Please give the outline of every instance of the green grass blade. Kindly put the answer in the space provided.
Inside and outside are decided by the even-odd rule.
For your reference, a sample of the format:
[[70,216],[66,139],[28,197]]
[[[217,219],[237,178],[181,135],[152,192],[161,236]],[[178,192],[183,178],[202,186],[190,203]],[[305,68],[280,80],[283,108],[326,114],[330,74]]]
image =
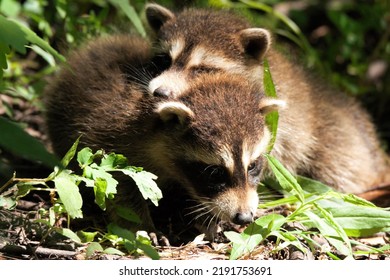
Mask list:
[[145,37],[146,33],[141,20],[139,16],[132,5],[130,4],[129,0],[109,0],[109,2],[110,2],[120,10],[122,10],[133,24],[141,36]]
[[[278,125],[279,113],[276,111],[267,114],[265,120],[267,125],[270,130],[271,134],[271,139],[269,144],[267,148],[267,153],[270,153],[273,148],[274,144],[276,140],[277,130]],[[269,67],[268,61],[266,60],[265,60],[263,65],[264,69],[263,78],[263,82],[265,94],[268,97],[272,98],[276,98],[277,96],[274,83],[272,77]]]
[[295,177],[280,163],[277,159],[270,155],[266,154],[267,155],[264,155],[268,161],[268,163],[270,166],[279,183],[286,191],[290,192],[298,198],[300,202],[304,203],[304,193],[301,187],[298,183]]

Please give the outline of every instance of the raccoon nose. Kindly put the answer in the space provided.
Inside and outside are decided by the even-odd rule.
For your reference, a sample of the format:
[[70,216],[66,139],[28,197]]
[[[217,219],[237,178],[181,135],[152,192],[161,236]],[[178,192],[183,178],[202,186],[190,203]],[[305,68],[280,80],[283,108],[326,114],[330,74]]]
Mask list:
[[239,225],[245,225],[250,223],[253,222],[253,217],[254,219],[253,213],[250,211],[246,212],[238,212],[233,219],[233,221],[232,222]]
[[157,97],[170,97],[168,96],[172,95],[172,91],[168,88],[160,86],[159,88],[158,86],[158,88],[154,90],[153,95]]

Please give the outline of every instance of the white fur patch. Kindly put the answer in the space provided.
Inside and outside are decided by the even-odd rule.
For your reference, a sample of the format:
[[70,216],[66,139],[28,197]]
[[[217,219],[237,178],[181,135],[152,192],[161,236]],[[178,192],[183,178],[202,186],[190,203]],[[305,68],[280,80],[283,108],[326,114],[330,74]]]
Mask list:
[[165,102],[160,104],[156,110],[160,115],[160,118],[164,121],[168,121],[173,118],[171,117],[177,116],[180,122],[180,123],[184,123],[185,120],[190,117],[193,117],[194,114],[192,110],[182,103],[178,102]]
[[150,81],[148,88],[151,95],[154,91],[160,87],[166,88],[169,89],[170,93],[170,97],[174,98],[180,95],[180,94],[188,89],[188,84],[185,76],[182,72],[178,72],[169,70],[164,72],[160,75]]
[[233,155],[231,151],[228,146],[224,146],[222,150],[221,148],[220,155],[221,157],[224,162],[223,163],[224,166],[233,174],[235,166],[234,161]]
[[178,39],[172,42],[171,45],[170,50],[170,54],[173,62],[174,61],[177,59],[177,58],[182,52],[185,46],[185,42],[182,38],[178,38]]
[[262,155],[266,150],[271,138],[271,134],[267,128],[264,128],[263,136],[261,138],[259,142],[254,145],[246,142],[244,140],[243,147],[242,159],[244,167],[246,168],[254,161]]

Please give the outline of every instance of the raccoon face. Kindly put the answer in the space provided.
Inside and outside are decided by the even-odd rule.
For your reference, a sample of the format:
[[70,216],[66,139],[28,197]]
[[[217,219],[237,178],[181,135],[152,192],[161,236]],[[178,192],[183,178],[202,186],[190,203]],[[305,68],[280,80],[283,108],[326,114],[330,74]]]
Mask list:
[[248,23],[230,13],[222,11],[198,10],[186,10],[176,15],[167,9],[156,4],[147,4],[146,9],[146,17],[150,25],[157,35],[157,52],[153,61],[162,73],[150,81],[149,88],[149,93],[158,96],[178,96],[188,89],[190,80],[203,74],[213,74],[217,72],[225,72],[240,75],[252,82],[260,84],[262,73],[262,60],[270,45],[271,39],[268,31],[261,28],[250,28]]
[[200,79],[197,85],[192,85],[190,91],[186,92],[176,101],[166,101],[158,105],[156,111],[164,135],[163,142],[158,145],[165,149],[162,153],[168,151],[169,162],[164,161],[164,167],[171,177],[176,178],[198,204],[191,211],[197,220],[201,218],[209,224],[218,220],[223,220],[242,225],[252,222],[258,205],[257,187],[263,167],[263,155],[270,140],[270,134],[264,122],[264,114],[269,110],[276,110],[280,104],[279,100],[269,99],[251,90],[247,83],[242,84],[239,80],[211,75],[206,79]]

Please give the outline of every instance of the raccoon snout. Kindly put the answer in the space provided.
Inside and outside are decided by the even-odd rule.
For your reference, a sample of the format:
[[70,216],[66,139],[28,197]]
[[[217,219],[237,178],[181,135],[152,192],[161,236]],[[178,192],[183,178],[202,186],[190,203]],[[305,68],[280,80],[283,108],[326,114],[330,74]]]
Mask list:
[[250,211],[246,211],[248,212],[240,212],[236,213],[236,214],[233,219],[232,222],[239,225],[245,225],[250,223],[253,222],[254,218],[254,216],[252,212]]
[[156,97],[170,97],[168,96],[172,95],[172,90],[168,88],[162,86],[158,87],[158,88],[154,90],[153,95]]

